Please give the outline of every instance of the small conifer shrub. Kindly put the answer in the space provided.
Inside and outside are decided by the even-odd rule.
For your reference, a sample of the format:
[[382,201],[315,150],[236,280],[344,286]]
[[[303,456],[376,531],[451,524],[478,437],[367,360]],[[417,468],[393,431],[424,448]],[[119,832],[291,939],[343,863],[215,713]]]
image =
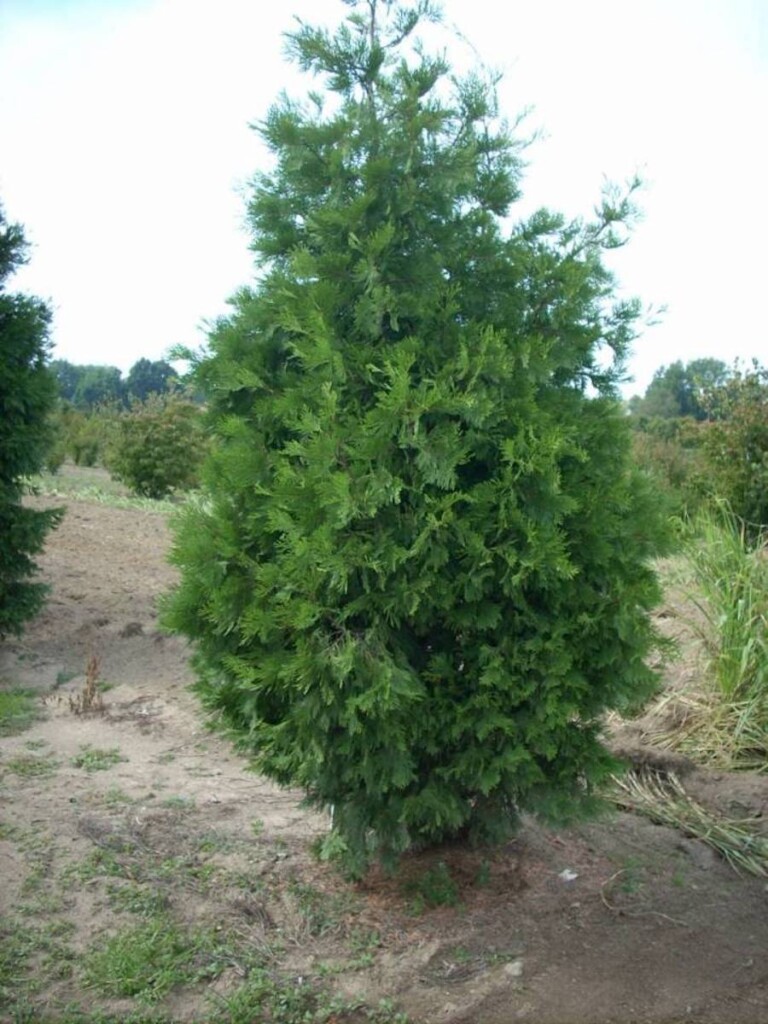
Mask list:
[[234,298],[232,315],[216,324],[196,372],[216,443],[204,472],[204,494],[179,521],[174,558],[183,576],[166,609],[166,621],[196,646],[199,694],[269,777],[304,789],[311,803],[334,808],[326,850],[341,856],[349,872],[361,872],[373,854],[393,863],[406,848],[460,836],[483,842],[506,838],[523,808],[559,818],[590,808],[596,784],[613,766],[600,738],[602,713],[642,703],[655,686],[645,658],[656,640],[648,613],[659,597],[651,560],[663,547],[665,530],[647,484],[631,467],[629,427],[614,393],[638,314],[637,303],[616,301],[602,252],[622,240],[632,197],[607,194],[592,223],[572,223],[544,209],[509,229],[506,219],[520,191],[520,146],[497,114],[493,84],[480,75],[454,83],[447,62],[414,43],[420,22],[439,17],[429,2],[349,1],[350,15],[335,35],[302,24],[289,43],[293,59],[324,82],[328,96],[313,92],[304,104],[281,98],[259,130],[276,158],[275,170],[256,179],[249,215],[263,274]]
[[22,228],[16,224],[8,224],[0,207],[0,636],[20,633],[25,623],[40,610],[48,588],[34,578],[37,572],[34,556],[42,550],[47,533],[60,519],[62,511],[54,509],[34,509],[23,504],[27,478],[43,470],[53,439],[51,418],[56,402],[57,383],[48,369],[50,310],[39,298],[7,291],[7,280],[26,260],[26,244]]

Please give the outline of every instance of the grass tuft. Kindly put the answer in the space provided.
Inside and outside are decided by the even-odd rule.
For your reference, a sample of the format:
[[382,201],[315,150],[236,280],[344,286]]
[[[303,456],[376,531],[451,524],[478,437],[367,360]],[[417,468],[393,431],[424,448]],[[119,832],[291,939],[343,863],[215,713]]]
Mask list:
[[4,765],[5,769],[23,778],[42,777],[48,777],[54,774],[59,766],[59,762],[49,755],[42,756],[31,754],[21,754],[8,760]]
[[85,744],[78,755],[71,759],[71,763],[74,767],[81,768],[90,773],[98,771],[106,770],[121,762],[127,760],[117,748],[105,749],[93,748]]
[[41,712],[37,694],[31,690],[16,687],[10,690],[0,690],[0,736],[8,736],[20,733],[31,727],[34,722],[41,716]]
[[756,543],[750,541],[743,524],[723,505],[700,514],[690,526],[685,551],[692,578],[688,596],[699,614],[691,624],[706,650],[709,684],[706,691],[675,698],[679,718],[673,730],[657,738],[663,745],[686,751],[695,760],[722,768],[763,771],[768,770],[768,545],[765,537]]
[[83,979],[86,986],[94,988],[107,997],[136,998],[139,1002],[150,1004],[158,1001],[178,986],[217,977],[226,965],[218,956],[215,940],[207,931],[186,931],[162,915],[158,916],[112,937],[105,942],[101,940],[90,949],[84,961]]

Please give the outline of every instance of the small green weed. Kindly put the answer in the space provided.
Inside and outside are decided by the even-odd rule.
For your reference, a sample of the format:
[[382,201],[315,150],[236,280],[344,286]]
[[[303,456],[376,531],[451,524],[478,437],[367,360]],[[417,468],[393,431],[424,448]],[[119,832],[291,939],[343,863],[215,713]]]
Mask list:
[[686,876],[684,871],[681,867],[675,868],[675,870],[671,878],[672,885],[679,888],[684,888],[686,885]]
[[201,862],[196,856],[181,855],[163,860],[160,864],[157,871],[157,877],[161,879],[169,879],[190,884],[195,888],[204,891],[216,873],[216,865]]
[[122,884],[114,882],[107,884],[107,897],[110,904],[115,910],[147,916],[155,917],[167,911],[169,903],[167,895],[148,886],[126,883]]
[[466,947],[460,946],[456,946],[452,952],[452,959],[459,964],[465,964],[471,962],[473,958],[473,954]]
[[34,722],[41,717],[41,712],[38,695],[35,691],[21,688],[14,688],[10,690],[0,690],[0,736],[8,736],[17,734],[31,727]]
[[353,929],[349,939],[349,957],[338,961],[327,961],[318,965],[318,973],[322,976],[364,970],[372,966],[374,961],[375,950],[381,945],[381,938],[377,931],[362,929]]
[[259,837],[263,834],[265,826],[264,821],[260,818],[256,818],[251,823],[251,831],[255,837]]
[[311,986],[275,980],[263,971],[253,971],[243,986],[223,1001],[221,1016],[217,1015],[213,1020],[236,1024],[253,1024],[257,1021],[274,1021],[280,1024],[313,1024],[330,1018],[318,1014],[317,995]]
[[107,791],[103,798],[105,805],[109,808],[116,808],[124,805],[134,803],[133,799],[118,786],[111,786]]
[[96,989],[105,996],[136,998],[140,1003],[150,1004],[158,1001],[178,986],[202,981],[216,977],[227,964],[219,943],[211,933],[202,930],[186,931],[165,917],[160,916],[120,933],[105,941],[101,940],[94,944],[84,957],[83,981],[86,986]]
[[364,1021],[368,1024],[410,1024],[407,1015],[398,1012],[389,1001],[383,1001],[377,1008],[368,1007],[360,999],[342,999],[331,997],[323,989],[288,978],[275,977],[262,969],[251,970],[246,982],[227,998],[217,998],[218,1012],[210,1017],[211,1024],[252,1024],[269,1021],[275,1024],[329,1024],[334,1021]]
[[490,863],[485,859],[481,864],[478,870],[475,881],[476,885],[483,887],[489,885],[491,880],[491,870]]
[[60,763],[50,755],[39,756],[32,754],[20,754],[6,762],[4,766],[6,770],[21,777],[27,778],[38,777],[48,777],[54,775]]
[[161,806],[168,808],[189,809],[194,808],[195,804],[194,797],[189,797],[178,795],[174,795],[168,797],[163,800]]
[[343,920],[354,908],[354,898],[349,894],[334,894],[324,893],[311,885],[294,880],[289,887],[289,891],[296,902],[299,910],[307,924],[310,934],[320,936],[339,928]]
[[53,690],[57,689],[66,684],[79,675],[79,672],[62,669],[57,672],[55,683],[53,685]]
[[195,848],[202,853],[225,852],[231,851],[237,848],[238,844],[234,837],[223,832],[215,830],[209,830],[198,836],[195,842]]
[[62,880],[66,882],[72,879],[83,882],[89,881],[96,878],[111,877],[133,880],[133,872],[130,866],[120,859],[115,851],[99,848],[92,851],[89,855],[67,868],[62,875]]
[[54,893],[37,893],[32,901],[17,903],[17,911],[25,916],[34,917],[42,915],[48,916],[59,913],[66,908],[66,902],[62,896]]
[[432,908],[440,906],[455,906],[459,901],[458,889],[446,864],[441,861],[418,878],[411,881],[405,887],[407,893],[413,894],[413,902],[412,909],[414,913],[421,913],[427,908]]
[[370,952],[381,946],[381,936],[379,932],[374,930],[359,928],[353,928],[349,937],[350,948],[353,953],[360,954]]
[[89,772],[107,770],[116,764],[128,760],[120,752],[118,748],[104,749],[92,748],[88,745],[83,745],[79,754],[72,758],[70,763],[77,768],[81,768]]
[[42,925],[34,925],[15,918],[1,917],[0,922],[0,1007],[9,1008],[25,1003],[38,986],[40,977],[68,977],[71,971],[74,955],[64,941],[71,933],[74,927],[72,923],[54,919]]

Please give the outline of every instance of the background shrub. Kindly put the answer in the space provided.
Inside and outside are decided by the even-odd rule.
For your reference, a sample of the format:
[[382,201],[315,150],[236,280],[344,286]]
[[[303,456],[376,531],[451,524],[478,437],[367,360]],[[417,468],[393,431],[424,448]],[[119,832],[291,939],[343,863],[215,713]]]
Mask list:
[[768,370],[755,362],[750,369],[735,368],[727,382],[709,392],[708,403],[713,417],[703,432],[703,449],[707,464],[709,483],[712,493],[727,503],[734,514],[745,522],[753,534],[768,528]]
[[136,402],[115,421],[113,438],[107,450],[106,465],[113,477],[122,481],[140,496],[158,499],[165,497],[175,490],[187,489],[197,485],[199,471],[205,449],[201,409],[181,395],[176,393],[165,396],[151,395],[144,401]]

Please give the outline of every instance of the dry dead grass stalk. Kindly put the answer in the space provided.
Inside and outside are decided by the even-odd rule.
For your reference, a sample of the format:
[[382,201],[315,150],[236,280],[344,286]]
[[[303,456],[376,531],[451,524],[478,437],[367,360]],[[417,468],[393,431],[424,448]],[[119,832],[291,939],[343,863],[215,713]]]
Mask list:
[[673,772],[665,773],[646,769],[641,771],[631,771],[622,777],[614,777],[616,803],[628,810],[643,814],[651,820],[677,829],[692,838],[702,841],[718,853],[737,871],[768,878],[768,839],[760,832],[753,819],[734,819],[716,814],[699,804],[689,796]]
[[86,668],[86,678],[84,686],[81,692],[69,697],[70,710],[75,714],[79,715],[91,713],[103,713],[106,707],[98,687],[100,662],[97,656],[93,654],[89,658]]

